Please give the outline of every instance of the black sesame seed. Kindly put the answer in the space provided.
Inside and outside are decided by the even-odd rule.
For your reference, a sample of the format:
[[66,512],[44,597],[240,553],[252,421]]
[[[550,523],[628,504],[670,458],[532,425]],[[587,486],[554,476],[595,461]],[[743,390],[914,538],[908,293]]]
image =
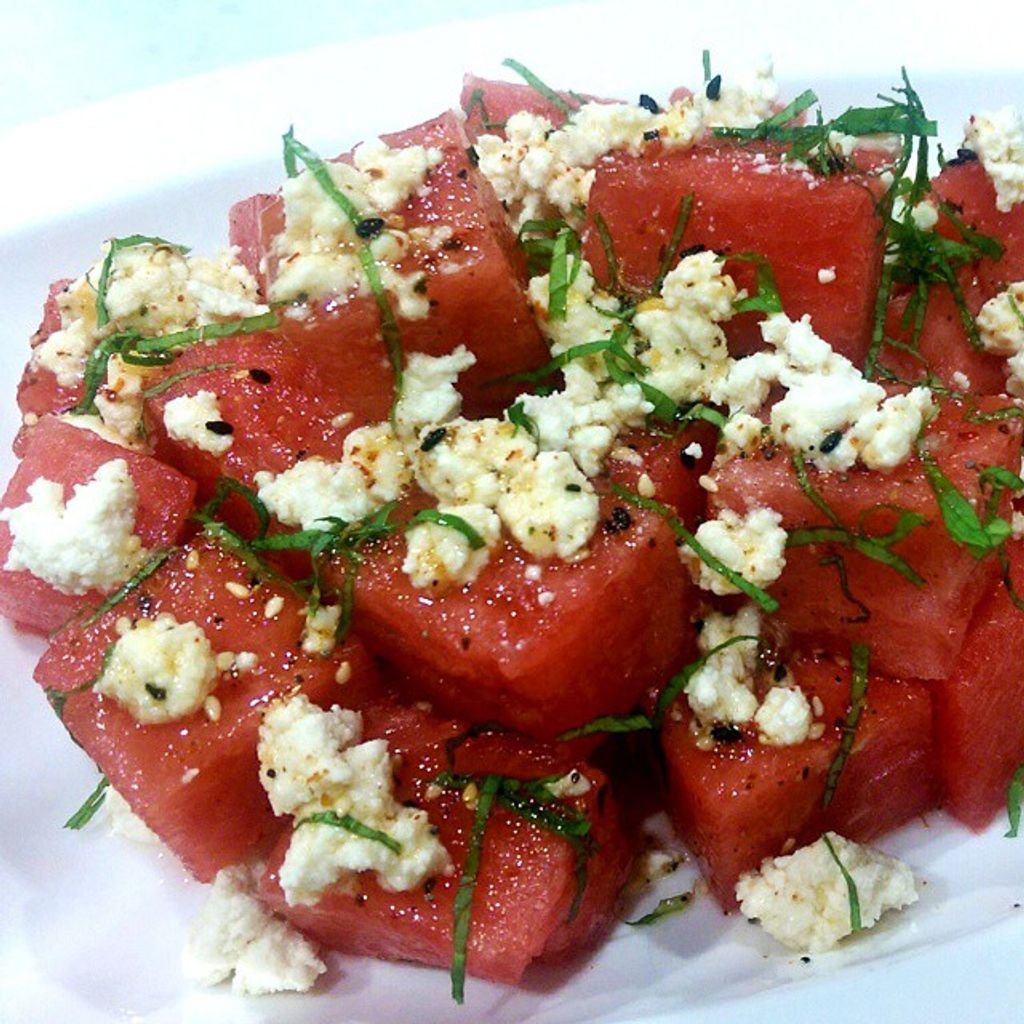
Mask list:
[[357,223],[355,227],[356,234],[361,238],[366,239],[371,239],[376,237],[383,231],[385,224],[383,218],[377,217],[367,217]]
[[581,485],[573,483],[566,485],[565,490],[572,493],[580,493],[582,489]]
[[713,101],[717,101],[720,97],[722,82],[721,74],[711,78],[708,82],[705,91],[706,98]]
[[413,291],[417,294],[421,295],[427,293],[427,279],[425,275],[421,275],[416,281],[413,286]]
[[729,744],[741,742],[743,738],[743,732],[736,726],[732,724],[719,723],[711,727],[711,737],[718,743]]
[[271,768],[266,771],[267,777],[272,779],[276,778],[277,773],[275,769]]
[[479,157],[475,147],[471,146],[466,149],[466,154],[469,161],[474,167],[479,165]]
[[786,665],[780,663],[775,667],[773,675],[776,682],[780,682],[786,678],[787,673],[787,669]]
[[462,249],[465,244],[461,238],[457,237],[451,237],[442,242],[441,248],[445,251],[456,251]]
[[959,148],[955,157],[947,162],[947,166],[956,166],[971,162],[977,161],[978,157],[976,152],[969,148]]
[[462,168],[457,172],[456,176],[463,180],[468,177],[468,171],[466,168]]
[[832,431],[823,440],[820,445],[820,451],[824,454],[828,454],[835,450],[842,440],[844,434],[840,431]]
[[220,420],[212,420],[205,423],[206,429],[212,433],[219,436],[228,436],[233,434],[233,426],[228,422]]
[[628,510],[624,507],[620,506],[616,506],[609,517],[603,524],[604,531],[609,534],[615,534],[621,532],[630,528],[632,524],[632,519]]
[[258,368],[251,368],[248,372],[251,379],[260,384],[269,384],[272,379],[272,375],[266,370]]
[[680,450],[679,457],[681,462],[684,467],[691,469],[696,466],[696,457],[688,453],[684,450]]
[[660,108],[656,101],[649,95],[645,94],[641,94],[637,105],[655,115],[661,113]]
[[811,958],[808,956],[801,956],[800,959],[801,963],[807,964],[811,964]]
[[656,129],[651,130],[643,132],[643,141],[652,141],[657,140],[660,136],[660,132]]
[[167,692],[166,688],[160,687],[152,683],[146,683],[145,686],[146,691],[152,696],[154,700],[163,701],[167,699]]
[[420,446],[420,450],[424,452],[428,452],[442,442],[447,435],[447,430],[443,427],[439,427],[431,430],[426,434]]
[[699,243],[688,247],[679,253],[679,260],[684,259],[690,256],[698,254],[707,251],[707,247],[704,245]]

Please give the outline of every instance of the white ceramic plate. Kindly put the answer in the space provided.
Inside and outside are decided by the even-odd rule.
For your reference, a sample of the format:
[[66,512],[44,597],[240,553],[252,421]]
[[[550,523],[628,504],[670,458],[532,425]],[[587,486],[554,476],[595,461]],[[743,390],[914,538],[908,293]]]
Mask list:
[[[556,1024],[578,1021],[821,1021],[921,1019],[947,1021],[1019,1019],[1019,957],[1024,927],[1024,842],[1004,841],[1000,824],[975,838],[938,815],[884,840],[884,848],[909,861],[923,883],[921,903],[838,952],[803,964],[745,922],[725,918],[707,897],[686,914],[639,932],[621,926],[602,949],[570,970],[535,969],[519,991],[470,980],[465,1010],[451,1005],[444,972],[336,957],[318,994],[244,1001],[225,991],[192,991],[180,980],[179,957],[187,923],[205,894],[168,856],[107,836],[101,820],[81,835],[62,831],[59,825],[93,787],[96,773],[58,725],[30,676],[42,643],[1,625],[4,699],[0,725],[0,1020],[14,1022],[366,1022],[478,1020]],[[203,250],[223,244],[230,201],[279,182],[278,135],[293,121],[302,139],[329,154],[367,136],[415,123],[456,102],[463,69],[496,75],[501,58],[514,54],[550,80],[610,95],[660,94],[698,77],[700,48],[708,45],[724,71],[771,49],[782,79],[793,92],[813,84],[831,111],[891,86],[904,62],[954,148],[963,118],[971,109],[1024,101],[1019,45],[1009,4],[986,4],[984,45],[922,5],[844,4],[841,22],[819,5],[734,3],[696,11],[645,4],[575,7],[438,29],[282,58],[165,86],[8,132],[0,141],[0,278],[4,291],[0,376],[7,397],[0,407],[0,437],[10,438],[16,427],[14,388],[49,280],[76,274],[93,259],[101,238],[138,232],[185,240]],[[690,884],[692,870],[645,897],[644,905]],[[6,450],[0,457],[5,477],[13,462]]]

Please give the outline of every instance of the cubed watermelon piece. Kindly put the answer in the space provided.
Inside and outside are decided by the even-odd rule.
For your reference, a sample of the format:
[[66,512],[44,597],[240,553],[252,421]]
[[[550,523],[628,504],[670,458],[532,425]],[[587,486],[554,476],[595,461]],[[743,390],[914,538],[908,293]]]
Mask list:
[[718,743],[710,750],[699,749],[686,702],[681,700],[666,721],[662,739],[668,769],[671,814],[677,830],[697,857],[715,896],[726,910],[736,908],[735,885],[739,875],[758,866],[764,857],[777,855],[810,841],[827,828],[858,841],[867,841],[936,806],[940,797],[932,731],[932,699],[927,684],[884,679],[871,672],[866,703],[852,749],[827,810],[822,807],[828,771],[839,748],[841,729],[850,705],[850,663],[825,656],[801,656],[790,663],[793,678],[809,698],[818,697],[824,706],[825,733],[818,739],[785,748],[760,744],[752,727],[736,743]]
[[[638,156],[617,153],[599,163],[589,205],[591,217],[602,215],[613,240],[621,279],[637,287],[648,288],[655,277],[676,222],[681,200],[691,192],[695,199],[680,249],[698,245],[726,253],[756,252],[768,259],[773,267],[785,309],[792,318],[810,313],[816,332],[858,365],[864,361],[871,335],[874,299],[880,277],[882,253],[882,222],[877,215],[871,178],[849,172],[826,178],[780,163],[778,150],[711,144],[678,151],[652,143]],[[747,351],[761,342],[756,316],[746,313],[725,326],[734,352]],[[607,280],[607,263],[597,230],[591,224],[584,239],[584,252],[600,280]],[[727,268],[740,285],[756,291],[753,265],[728,261]],[[823,284],[818,271],[834,272],[835,278]]]
[[415,693],[436,702],[442,710],[478,721],[493,721],[548,740],[597,716],[628,712],[646,687],[664,681],[685,647],[694,592],[668,526],[656,515],[626,507],[608,494],[601,499],[602,522],[585,558],[571,563],[556,559],[541,563],[541,578],[527,578],[527,567],[538,562],[508,539],[492,553],[489,563],[473,583],[434,598],[413,586],[401,567],[406,546],[399,535],[377,546],[361,570],[356,591],[355,628],[375,653],[391,662],[410,681]]
[[229,211],[229,237],[233,246],[237,247],[237,255],[239,260],[249,271],[257,281],[262,295],[265,297],[266,273],[261,261],[268,243],[262,234],[262,229],[264,213],[279,202],[277,195],[264,193],[258,193],[233,204]]
[[[272,699],[297,687],[313,701],[325,704],[342,699],[359,705],[378,684],[375,667],[362,646],[353,638],[327,658],[303,654],[299,642],[304,622],[304,603],[290,591],[269,581],[254,583],[250,568],[216,546],[200,540],[174,552],[165,564],[92,626],[72,623],[55,636],[34,675],[42,687],[68,694],[62,714],[65,726],[132,808],[198,879],[209,882],[219,869],[237,862],[279,827],[258,777],[256,746],[261,709]],[[115,638],[118,618],[152,618],[162,613],[199,624],[216,652],[253,652],[258,662],[250,671],[224,673],[214,693],[221,707],[216,721],[201,711],[185,719],[164,724],[141,724],[113,700],[90,691],[71,692],[98,675],[105,650]],[[343,689],[335,680],[340,664],[348,661],[351,675]],[[281,608],[270,619],[265,614],[267,602],[280,597]]]
[[[979,561],[953,542],[943,524],[935,498],[916,457],[887,474],[855,468],[844,474],[809,471],[810,479],[842,521],[855,529],[862,517],[871,534],[883,534],[894,527],[896,514],[883,506],[892,505],[926,516],[929,522],[892,547],[926,580],[920,588],[892,569],[845,547],[816,545],[788,549],[786,568],[771,592],[780,601],[779,617],[800,640],[820,642],[830,649],[847,649],[853,641],[868,644],[878,671],[907,678],[940,679],[950,674],[962,644],[973,609],[1000,570],[995,556]],[[971,422],[969,406],[947,401],[939,417],[926,430],[935,460],[952,483],[970,498],[979,498],[978,474],[982,467],[993,465],[1019,470],[1021,421]],[[764,505],[781,513],[785,529],[829,525],[799,488],[789,457],[784,450],[767,449],[752,458],[727,461],[714,474],[719,488],[710,498],[711,506],[744,512]],[[868,607],[870,618],[844,595],[838,568],[821,560],[836,552],[844,558],[848,592]],[[977,403],[981,411],[1005,406],[1005,400],[990,398]]]
[[[566,840],[495,807],[488,822],[473,903],[468,950],[468,974],[513,985],[532,961],[558,959],[578,953],[607,930],[613,919],[613,905],[626,877],[631,857],[606,778],[598,769],[567,759],[557,749],[509,734],[476,736],[459,746],[454,755],[454,771],[475,775],[494,773],[527,780],[579,769],[591,784],[588,792],[567,802],[589,817],[596,850],[587,862],[587,886],[579,912],[571,923],[566,920],[576,892],[575,855]],[[368,872],[357,876],[356,884],[329,889],[315,906],[287,905],[276,876],[291,837],[282,836],[261,884],[261,894],[273,909],[326,946],[348,953],[446,967],[451,963],[453,907],[474,815],[457,791],[435,795],[429,785],[443,771],[451,769],[444,743],[466,732],[466,723],[442,719],[420,708],[402,708],[391,703],[363,709],[365,738],[388,738],[391,752],[401,757],[395,782],[398,798],[425,808],[455,866],[454,873],[407,892],[385,892]]]
[[[27,437],[24,455],[7,487],[1,505],[8,509],[28,502],[28,487],[41,477],[63,485],[65,502],[72,497],[74,485],[87,483],[101,466],[114,459],[124,459],[138,495],[134,531],[142,540],[143,547],[153,550],[163,548],[175,542],[183,530],[195,496],[195,484],[177,471],[147,455],[109,442],[92,432],[51,416],[44,416]],[[25,570],[13,571],[0,568],[0,613],[25,627],[40,632],[51,632],[84,606],[101,600],[103,595],[95,591],[81,595],[66,594]],[[0,522],[0,558],[5,565],[13,544],[8,523]]]
[[[976,609],[953,673],[935,688],[937,741],[946,810],[972,828],[982,830],[1005,804],[1007,785],[1013,772],[1024,760],[1024,679],[1020,670],[1024,659],[1024,613],[1014,606],[1002,581],[998,580]],[[1007,543],[1013,583],[1018,594],[1024,592],[1024,544],[1013,539]]]
[[[491,187],[468,158],[466,133],[455,115],[447,113],[429,122],[382,139],[395,148],[417,145],[439,148],[444,156],[421,191],[399,211],[407,227],[449,226],[453,233],[440,247],[413,254],[399,266],[403,272],[423,271],[431,310],[425,319],[399,321],[402,349],[441,356],[464,344],[477,356],[477,364],[459,380],[468,415],[497,411],[515,396],[517,385],[490,386],[496,378],[537,367],[549,358],[523,292],[525,265],[503,211]],[[386,418],[392,398],[393,377],[380,336],[379,312],[371,296],[352,299],[336,298],[324,303],[306,320],[283,317],[282,335],[324,371],[325,379],[337,386],[357,414],[373,420]],[[236,214],[232,242],[247,253],[259,249],[268,260],[271,279],[274,269],[272,239],[283,227],[283,208],[279,200],[263,208],[257,226],[252,217]]]
[[[25,368],[18,386],[17,398],[18,406],[23,415],[37,417],[53,411],[63,411],[73,406],[80,398],[80,389],[61,387],[52,371],[41,368],[33,368],[29,362]],[[42,320],[37,330],[30,340],[30,348],[34,349],[61,327],[61,317],[56,298],[72,283],[72,279],[60,279],[52,284],[44,304]],[[16,451],[20,457],[21,449],[16,437]]]

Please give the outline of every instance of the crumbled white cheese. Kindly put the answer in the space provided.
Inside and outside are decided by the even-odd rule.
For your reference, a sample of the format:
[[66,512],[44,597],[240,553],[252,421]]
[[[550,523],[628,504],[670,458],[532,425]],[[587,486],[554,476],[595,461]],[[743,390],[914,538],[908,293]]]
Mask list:
[[[107,430],[124,446],[141,449],[145,448],[143,421],[144,389],[150,368],[130,364],[124,361],[120,355],[115,354],[107,362],[107,382],[96,391],[95,402],[99,419]],[[73,420],[78,417],[69,414],[68,419]]]
[[163,613],[153,619],[140,619],[126,629],[113,644],[105,657],[102,671],[94,687],[95,691],[113,699],[144,725],[178,720],[198,711],[215,687],[219,676],[217,658],[203,629],[194,622],[179,623],[171,614]]
[[973,115],[965,126],[965,142],[977,155],[992,181],[996,191],[998,211],[1008,212],[1017,204],[1024,201],[1024,114],[1015,106],[1005,106],[999,110]]
[[0,520],[8,523],[13,542],[4,567],[12,571],[25,570],[64,593],[79,595],[93,590],[110,591],[131,577],[147,557],[140,538],[133,533],[138,495],[124,459],[115,459],[101,465],[87,483],[74,485],[74,493],[65,505],[63,485],[40,477],[28,487],[28,501],[20,506],[0,510]]
[[730,417],[721,433],[721,442],[723,454],[729,458],[753,453],[759,446],[768,427],[758,418],[748,413],[740,412]]
[[111,786],[107,787],[103,805],[106,814],[107,826],[111,834],[142,844],[159,844],[159,838],[132,809],[123,796]]
[[[743,874],[736,885],[736,895],[745,916],[760,923],[769,934],[788,947],[800,952],[819,953],[828,951],[852,932],[849,890],[839,866],[826,846],[824,838],[820,839],[788,856],[764,859],[758,871]],[[826,833],[841,864],[853,879],[859,902],[862,928],[873,927],[886,911],[906,907],[918,899],[912,873],[906,865],[867,846],[852,842],[834,833]]]
[[216,432],[210,429],[210,424],[219,424],[223,422],[216,394],[202,388],[193,395],[183,395],[168,402],[164,408],[163,417],[164,425],[170,437],[218,457],[224,455],[233,443],[233,434]]
[[105,302],[110,321],[102,327],[97,326],[96,294],[108,243],[103,256],[92,268],[57,297],[62,327],[33,350],[32,365],[53,372],[61,386],[72,387],[82,380],[87,358],[100,340],[116,333],[133,330],[147,336],[158,336],[224,320],[234,320],[267,312],[267,307],[258,302],[258,287],[250,272],[237,260],[235,250],[225,250],[215,259],[186,255],[173,246],[146,244],[119,249],[112,260]]
[[813,722],[811,706],[802,690],[797,686],[774,686],[766,694],[755,716],[755,722],[759,730],[759,741],[765,745],[784,746],[802,743],[808,738]]
[[[707,520],[698,527],[695,536],[698,542],[725,565],[758,587],[766,587],[777,580],[785,567],[786,532],[781,526],[782,518],[780,514],[768,508],[757,508],[742,516],[729,509],[720,509],[716,518]],[[739,589],[685,546],[680,549],[680,556],[689,567],[694,580],[701,588],[720,595],[740,593]]]
[[[1011,284],[984,303],[976,319],[980,337],[986,351],[1009,357],[1007,361],[1008,376],[1007,389],[1013,395],[1024,395],[1024,307],[1024,280]],[[959,385],[965,390],[969,390],[969,379],[966,385]]]
[[341,617],[341,606],[337,605],[330,606],[321,605],[314,611],[305,608],[305,622],[301,638],[301,648],[305,654],[327,657],[332,653],[336,644],[337,633]]
[[547,784],[547,788],[556,799],[568,799],[580,797],[589,792],[592,787],[590,780],[578,770],[574,770]]
[[506,492],[498,499],[497,512],[510,533],[529,554],[539,558],[556,556],[563,559],[582,556],[599,520],[599,502],[593,487],[566,452],[540,452],[534,460],[525,464],[510,480]]
[[[337,707],[324,712],[301,694],[271,703],[260,726],[258,749],[261,779],[276,814],[293,814],[297,822],[279,877],[288,903],[315,903],[325,888],[359,871],[375,871],[380,886],[393,891],[405,891],[450,868],[450,860],[423,810],[401,805],[395,800],[392,764],[386,739],[360,742],[362,726],[360,714]],[[339,816],[350,815],[363,825],[387,834],[402,846],[398,854],[383,844],[330,824],[302,821],[310,815],[330,811]]]
[[263,906],[256,894],[262,866],[240,864],[218,871],[210,895],[192,924],[182,958],[183,971],[187,979],[211,987],[232,977],[232,991],[242,995],[257,995],[288,991],[308,991],[326,968],[315,946],[288,923],[272,914]]
[[443,424],[457,416],[461,409],[462,399],[455,386],[460,374],[476,364],[476,357],[464,346],[459,345],[450,355],[433,357],[419,353],[409,354],[404,370],[402,394],[395,411],[396,432],[404,439],[412,437],[423,427]]
[[465,535],[455,528],[430,522],[418,523],[406,532],[407,550],[402,569],[409,577],[414,587],[428,589],[436,593],[443,593],[453,587],[472,583],[489,561],[490,553],[500,540],[501,526],[499,518],[491,509],[479,504],[440,505],[437,512],[460,517],[475,530],[484,541],[484,546],[474,549]]
[[[368,242],[358,236],[351,220],[310,172],[305,169],[282,186],[285,226],[274,242],[277,270],[268,292],[272,301],[322,298],[333,295],[369,294],[369,286],[359,253],[365,244],[374,258],[384,288],[398,299],[398,313],[408,320],[427,316],[430,301],[416,289],[423,275],[400,273],[395,267],[417,242],[397,221]],[[357,147],[351,164],[331,160],[324,164],[333,183],[351,201],[363,216],[385,218],[422,189],[431,171],[443,158],[440,150],[414,146],[395,150],[376,140]]]
[[750,721],[757,711],[758,703],[753,687],[761,625],[759,612],[754,604],[745,604],[734,616],[712,611],[705,618],[697,640],[701,654],[706,655],[736,637],[749,636],[756,639],[740,641],[710,655],[692,677],[686,691],[688,703],[699,720],[708,725],[718,722],[737,724]]
[[[711,400],[729,406],[732,413],[754,414],[765,402],[773,385],[781,385],[787,392],[771,409],[770,429],[776,441],[801,452],[823,470],[846,470],[860,458],[869,469],[890,469],[909,458],[915,439],[935,408],[929,389],[918,387],[903,396],[888,397],[884,388],[865,379],[858,369],[814,333],[808,316],[794,322],[783,314],[774,314],[761,322],[762,336],[776,351],[758,352],[733,362],[724,380],[711,389]],[[824,440],[830,439],[827,452],[820,449]],[[753,423],[742,420],[745,432]]]
[[820,268],[817,273],[817,276],[819,283],[824,284],[834,283],[837,278],[837,275],[834,266]]
[[364,518],[386,503],[398,499],[411,480],[411,471],[403,449],[388,425],[383,423],[370,425],[353,431],[345,438],[341,462],[329,462],[317,457],[308,458],[276,476],[267,472],[257,473],[255,479],[259,497],[282,523],[309,529],[325,517],[336,516],[350,522]]

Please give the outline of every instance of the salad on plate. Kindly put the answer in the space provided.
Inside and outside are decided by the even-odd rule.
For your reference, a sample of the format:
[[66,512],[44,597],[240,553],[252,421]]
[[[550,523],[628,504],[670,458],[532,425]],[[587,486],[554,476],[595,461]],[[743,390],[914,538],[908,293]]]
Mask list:
[[[166,847],[210,893],[182,954],[186,977],[251,995],[313,988],[329,951],[443,967],[461,1004],[469,975],[516,985],[533,962],[572,961],[620,925],[628,901],[640,929],[706,898],[759,923],[785,950],[819,954],[919,899],[912,869],[870,844],[937,807],[978,831],[1004,810],[1016,837],[1024,788],[1024,478],[1024,116],[1014,107],[970,114],[956,154],[936,150],[937,129],[905,71],[891,93],[826,119],[812,90],[781,97],[769,63],[742,75],[718,74],[706,53],[701,81],[636,103],[554,89],[513,59],[516,83],[466,76],[459,109],[327,159],[286,131],[283,186],[232,206],[227,249],[206,257],[179,241],[142,233],[106,239],[92,266],[53,283],[18,390],[17,467],[0,504],[0,613],[49,639],[34,676],[60,722],[101,771],[100,783],[66,827],[86,828],[102,805],[113,832]],[[686,847],[703,881],[650,907],[642,886],[674,869]],[[645,848],[644,814],[666,809],[679,847]]]

